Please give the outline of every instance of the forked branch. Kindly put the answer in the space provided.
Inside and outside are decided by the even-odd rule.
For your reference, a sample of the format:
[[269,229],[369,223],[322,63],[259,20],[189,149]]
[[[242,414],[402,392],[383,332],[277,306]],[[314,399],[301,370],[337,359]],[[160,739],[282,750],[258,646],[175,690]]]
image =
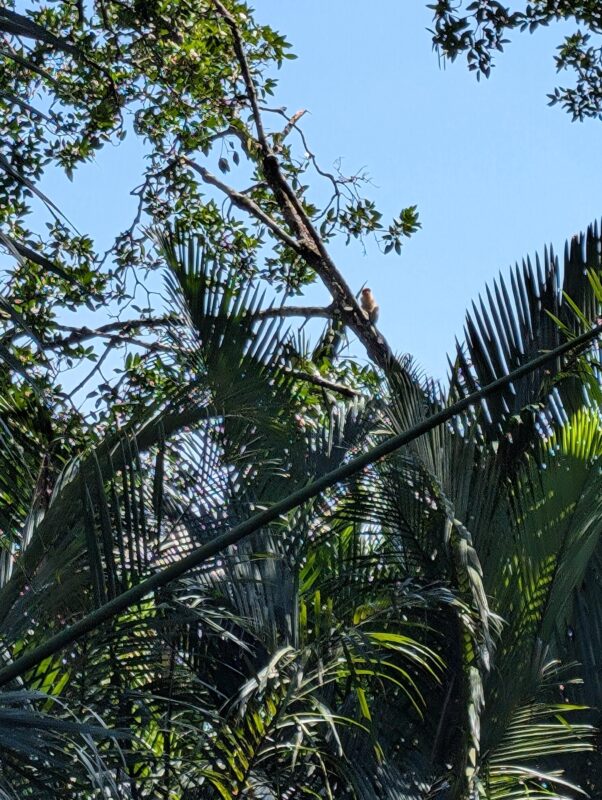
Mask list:
[[386,370],[400,367],[385,339],[370,322],[358,304],[354,294],[328,252],[320,235],[296,193],[283,172],[280,162],[266,134],[259,105],[257,91],[236,20],[220,0],[212,0],[218,14],[227,24],[231,32],[234,50],[240,69],[250,107],[257,138],[256,142],[262,172],[290,232],[285,231],[282,226],[246,196],[228,186],[193,162],[188,163],[204,180],[224,192],[234,204],[265,224],[281,241],[293,249],[320,278],[333,298],[333,304],[344,323],[348,325],[365,347],[369,357],[380,367]]

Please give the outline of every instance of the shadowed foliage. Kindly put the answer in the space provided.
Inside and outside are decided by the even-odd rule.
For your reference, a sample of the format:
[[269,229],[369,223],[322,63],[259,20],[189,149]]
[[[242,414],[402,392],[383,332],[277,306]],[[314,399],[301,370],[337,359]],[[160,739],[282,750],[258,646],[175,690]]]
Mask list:
[[[44,740],[49,774],[42,789],[34,733],[2,761],[8,787],[17,796],[55,797],[69,783],[71,797],[92,798],[99,769],[113,797],[463,797],[475,791],[489,797],[571,795],[571,783],[596,786],[592,732],[599,695],[597,638],[600,419],[592,392],[596,374],[596,349],[584,360],[533,373],[500,395],[416,440],[213,558],[21,676],[5,695],[34,732],[45,724],[54,738]],[[5,426],[4,491],[11,502],[12,547],[3,551],[2,634],[6,658],[15,657],[63,626],[302,485],[398,431],[409,429],[447,403],[561,342],[558,321],[575,331],[598,314],[597,274],[598,230],[592,228],[568,250],[562,277],[552,254],[512,275],[512,298],[501,280],[467,318],[466,343],[457,345],[447,397],[410,369],[380,376],[377,394],[343,401],[297,376],[290,364],[308,360],[279,320],[263,315],[259,291],[217,262],[203,239],[176,232],[157,238],[166,269],[169,301],[179,319],[168,355],[179,374],[151,410],[67,463],[48,500],[23,501],[27,479],[16,429]],[[30,704],[51,696],[41,718]],[[562,298],[561,281],[582,315]],[[98,720],[113,735],[98,739]],[[66,757],[71,765],[67,780],[60,760]]]

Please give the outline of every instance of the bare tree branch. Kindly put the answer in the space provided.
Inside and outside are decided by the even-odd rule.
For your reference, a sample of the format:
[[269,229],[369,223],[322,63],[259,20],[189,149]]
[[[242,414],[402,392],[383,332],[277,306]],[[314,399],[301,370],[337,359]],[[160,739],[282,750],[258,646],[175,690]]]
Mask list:
[[254,316],[258,318],[270,318],[274,317],[283,318],[293,317],[316,318],[322,318],[331,319],[336,313],[335,306],[332,304],[325,307],[303,306],[289,306],[271,307],[257,311]]
[[181,159],[202,178],[205,183],[215,186],[227,196],[235,206],[245,211],[263,223],[284,243],[300,255],[304,255],[301,244],[289,234],[274,220],[267,214],[251,199],[241,192],[226,184],[202,166],[187,157]]
[[247,59],[245,55],[242,39],[240,35],[236,21],[222,3],[218,0],[213,0],[214,5],[218,11],[219,15],[224,19],[230,28],[232,35],[235,53],[240,66],[247,93],[251,107],[254,121],[260,146],[265,151],[269,151],[269,145],[266,136],[259,107],[257,95]]
[[306,108],[298,111],[294,114],[288,119],[285,127],[280,135],[280,142],[281,144],[284,140],[296,126],[296,123],[307,113]]
[[[154,319],[144,318],[119,321],[103,325],[97,328],[66,326],[60,326],[60,330],[69,332],[68,336],[55,338],[43,344],[52,349],[58,349],[76,345],[95,338],[113,338],[118,340],[127,341],[127,335],[143,328],[151,329],[164,326],[174,321],[173,315]],[[136,343],[147,347],[151,344],[136,341]]]
[[104,352],[97,361],[92,369],[76,386],[76,387],[69,392],[69,397],[72,398],[76,395],[101,368],[104,362],[112,351],[113,347],[110,342],[106,347]]
[[213,0],[213,4],[232,32],[234,50],[239,63],[257,132],[258,143],[261,153],[261,163],[266,181],[272,191],[287,225],[293,233],[292,237],[264,213],[255,203],[211,176],[212,180],[207,180],[207,174],[201,166],[196,169],[203,178],[226,193],[237,206],[265,222],[284,241],[303,257],[306,263],[316,272],[330,292],[344,322],[348,325],[365,347],[369,357],[383,369],[398,368],[402,367],[393,356],[391,349],[383,337],[370,322],[359,306],[353,293],[326,249],[321,237],[305,210],[302,203],[283,174],[280,164],[265,134],[255,86],[236,21],[219,0]]
[[303,381],[313,384],[322,388],[327,389],[351,398],[361,396],[362,393],[345,385],[334,382],[324,378],[318,375],[292,369],[284,369],[284,371],[293,376]]

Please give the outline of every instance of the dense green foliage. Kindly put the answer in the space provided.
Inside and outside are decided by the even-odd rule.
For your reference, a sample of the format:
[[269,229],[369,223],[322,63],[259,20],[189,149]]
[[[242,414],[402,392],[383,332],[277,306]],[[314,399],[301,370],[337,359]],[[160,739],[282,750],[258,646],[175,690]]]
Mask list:
[[[396,252],[420,224],[414,205],[386,223],[356,177],[325,173],[309,148],[297,115],[268,106],[276,69],[290,54],[284,38],[256,22],[245,4],[215,0],[36,5],[24,15],[0,9],[0,169],[0,238],[9,263],[0,303],[0,628],[2,665],[14,664],[49,638],[241,522],[399,431],[410,430],[438,411],[600,320],[601,238],[596,227],[569,245],[562,270],[552,253],[501,278],[467,317],[465,335],[450,361],[450,384],[444,389],[424,378],[408,358],[399,359],[362,310],[326,247],[336,235],[349,242],[373,235],[384,253]],[[265,526],[46,657],[0,684],[0,798],[294,799],[299,798],[543,798],[602,792],[602,762],[596,746],[601,704],[601,433],[598,349],[597,345],[539,369]],[[138,189],[139,213],[102,256],[88,237],[75,232],[36,186],[44,168],[73,170],[103,145],[125,136],[139,136],[149,158]],[[315,279],[327,286],[333,301],[325,308],[295,308],[289,302]],[[353,333],[372,363],[362,367],[343,347]],[[303,330],[307,319],[323,319],[323,332],[312,346]],[[318,178],[330,189],[319,206],[310,200]],[[117,379],[104,379],[104,360],[121,365]],[[52,219],[44,233],[36,228],[44,208]],[[95,315],[87,326],[77,319],[84,307]]]
[[[23,725],[23,738],[7,737],[3,767],[6,796],[91,797],[94,780],[112,797],[284,797],[465,796],[473,790],[495,798],[564,790],[566,779],[598,787],[594,753],[581,765],[574,754],[591,749],[594,714],[577,711],[581,704],[598,704],[600,651],[589,643],[599,637],[600,421],[590,396],[595,384],[571,373],[556,383],[545,369],[519,382],[502,398],[434,431],[206,563],[202,567],[23,675],[2,725]],[[251,287],[235,292],[236,276],[221,269],[193,239],[180,245],[170,238],[161,241],[172,302],[188,325],[171,346],[188,362],[188,389],[67,464],[45,514],[38,508],[12,514],[11,526],[30,542],[14,569],[3,559],[2,624],[4,643],[15,655],[244,518],[397,430],[409,428],[452,399],[559,341],[561,334],[547,312],[574,327],[574,311],[560,299],[557,261],[548,258],[539,277],[527,267],[511,278],[518,305],[510,301],[502,283],[493,292],[500,299],[467,320],[467,340],[456,355],[449,399],[406,372],[380,377],[376,393],[346,401],[289,374],[290,336],[270,319],[258,319],[259,299]],[[583,269],[599,267],[599,237],[592,231],[585,247],[575,241],[565,271],[565,285],[590,313],[600,302]],[[115,731],[107,741],[92,731],[79,746],[75,729],[49,735],[58,709],[23,692],[47,692],[81,722]],[[21,496],[17,470],[33,471],[40,460],[3,449],[5,493]],[[495,317],[506,320],[488,341]]]

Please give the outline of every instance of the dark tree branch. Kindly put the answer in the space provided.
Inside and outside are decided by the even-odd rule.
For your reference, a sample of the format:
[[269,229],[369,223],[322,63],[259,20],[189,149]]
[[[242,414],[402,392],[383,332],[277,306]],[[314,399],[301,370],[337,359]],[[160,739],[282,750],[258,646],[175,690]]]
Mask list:
[[315,228],[302,203],[284,175],[279,162],[265,134],[257,94],[236,21],[219,0],[212,0],[215,8],[231,29],[235,53],[240,67],[256,128],[262,168],[266,181],[272,192],[283,216],[294,236],[288,234],[252,201],[208,174],[202,167],[196,167],[202,178],[226,193],[235,205],[260,219],[292,247],[318,275],[331,294],[344,322],[348,325],[365,347],[369,357],[382,369],[401,368],[384,338],[370,322],[359,306],[353,293],[326,249],[319,232]]
[[[281,209],[290,226],[303,237],[301,241],[292,237],[251,199],[219,179],[205,168],[186,157],[184,161],[206,182],[221,190],[235,206],[245,211],[268,227],[279,239],[302,257],[321,278],[333,297],[334,303],[345,322],[354,332],[365,346],[369,356],[383,369],[388,369],[398,363],[393,357],[391,350],[382,336],[370,322],[359,306],[352,291],[326,250],[319,234],[315,229],[298,201],[303,217],[291,216],[288,200],[283,192],[279,191]],[[275,194],[274,185],[275,181],[284,183],[288,192],[292,191],[283,177],[271,178],[266,175],[268,184]],[[276,157],[271,154],[270,158],[277,162]]]
[[0,233],[0,240],[14,257],[19,261],[27,259],[39,265],[48,271],[69,282],[74,283],[78,283],[67,271],[44,256],[21,242],[1,232]]
[[110,342],[106,347],[104,352],[97,361],[92,369],[80,382],[74,389],[69,392],[69,398],[73,398],[88,382],[102,367],[103,364],[113,349],[113,346]]
[[325,389],[330,390],[350,398],[361,396],[361,392],[342,384],[337,383],[324,378],[318,375],[292,369],[285,369],[284,371],[300,380],[307,382]]
[[[127,336],[144,328],[151,329],[164,326],[174,321],[174,317],[169,316],[155,319],[148,319],[144,318],[113,322],[101,326],[97,328],[65,326],[60,326],[60,330],[70,332],[66,337],[59,337],[44,343],[47,348],[58,349],[73,346],[92,339],[109,337],[118,341],[128,341]],[[150,343],[146,343],[135,340],[136,344],[147,347],[151,346]]]
[[285,306],[268,308],[257,311],[254,316],[258,318],[269,318],[273,317],[284,318],[292,317],[317,318],[324,318],[329,319],[336,315],[336,310],[333,304],[325,307],[303,306]]
[[280,225],[267,214],[249,197],[223,182],[205,168],[188,158],[183,157],[183,161],[201,177],[204,182],[214,186],[224,193],[235,206],[245,211],[268,227],[281,241],[300,255],[304,255],[301,244],[287,233]]
[[240,35],[236,21],[222,3],[218,0],[213,0],[214,5],[218,11],[219,15],[224,19],[230,28],[232,35],[235,53],[240,66],[248,97],[251,106],[253,118],[257,132],[258,140],[263,151],[269,151],[269,145],[266,136],[261,115],[255,86],[244,50],[242,39]]

